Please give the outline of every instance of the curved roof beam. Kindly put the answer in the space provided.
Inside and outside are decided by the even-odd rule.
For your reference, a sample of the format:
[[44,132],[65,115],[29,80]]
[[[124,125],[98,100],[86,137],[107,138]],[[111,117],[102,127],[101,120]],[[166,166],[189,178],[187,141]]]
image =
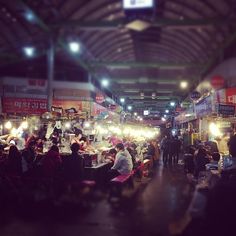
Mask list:
[[180,54],[180,52],[179,51],[171,50],[171,48],[167,46],[162,44],[162,45],[159,44],[157,45],[154,47],[153,46],[153,50],[155,49],[159,49],[163,50],[167,52],[169,52],[170,55],[174,54],[173,55],[177,58],[184,60],[182,61],[186,61],[188,62],[192,61],[190,58],[185,56],[186,55]]
[[127,49],[126,53],[125,53],[121,55],[115,55],[111,57],[111,62],[119,61],[120,60],[124,60],[128,61],[130,60],[134,60],[135,56],[133,51],[132,50],[132,49],[128,50]]
[[199,52],[198,52],[195,50],[191,50],[191,49],[188,44],[184,44],[183,41],[184,40],[179,40],[177,37],[173,39],[173,38],[163,33],[161,34],[159,42],[155,42],[155,39],[159,37],[159,33],[158,31],[156,36],[154,33],[152,33],[146,34],[139,37],[140,43],[143,42],[148,42],[150,41],[157,44],[160,43],[164,42],[166,41],[171,43],[177,48],[181,50],[184,49],[184,53],[188,53],[190,55],[194,57],[199,57]]
[[[133,44],[124,39],[125,40],[120,39],[118,40],[114,43],[114,42],[111,43],[106,45],[106,48],[114,48],[117,53],[122,53],[122,52],[126,46],[127,48],[128,46],[133,48],[134,50]],[[96,55],[101,55],[105,50],[104,51],[104,47],[100,47],[102,48],[92,51],[96,57]]]
[[[206,44],[199,44],[199,41],[195,40],[196,39],[192,37],[192,34],[188,35],[190,34],[186,32],[177,31],[173,32],[174,31],[165,31],[163,29],[162,33],[164,34],[167,34],[169,37],[173,37],[187,44],[187,45],[191,45],[191,47],[193,47],[198,51],[203,50],[203,49],[205,45]],[[204,53],[207,57],[208,56],[207,52],[204,51]]]
[[86,44],[88,48],[92,51],[96,51],[101,49],[102,48],[106,47],[106,44],[110,44],[109,45],[116,42],[121,39],[129,41],[132,40],[130,36],[130,34],[125,33],[121,34],[117,33],[112,33],[108,34],[103,34],[98,36],[100,37],[94,37],[93,41],[87,42]]
[[102,40],[102,43],[99,43],[95,45],[91,51],[92,51],[96,54],[99,54],[106,51],[108,48],[112,47],[116,48],[116,50],[122,46],[127,45],[132,45],[133,47],[133,43],[131,39],[126,37],[117,37],[117,39],[113,40]]
[[126,53],[126,50],[130,50],[130,51],[134,52],[133,46],[131,45],[126,45],[128,46],[124,46],[122,52],[117,52],[116,49],[115,51],[113,47],[109,48],[106,52],[103,52],[100,54],[96,56],[100,58],[100,59],[108,61],[109,60],[115,55],[121,55]]
[[[179,2],[178,0],[170,0],[170,2],[172,1],[174,5],[175,4],[176,4],[180,6],[184,7],[182,10],[183,11],[184,8],[188,9],[189,10],[191,10],[197,14],[201,16],[203,16],[203,18],[208,16],[208,14],[204,14],[206,13],[202,10],[205,8],[201,9],[197,9],[191,6],[191,4],[189,4],[185,1],[186,2]],[[210,38],[207,40],[209,43],[209,39],[211,42],[211,40],[215,35],[216,34],[221,34],[224,38],[225,36],[225,35],[223,31],[222,32],[221,27],[217,26],[219,27],[214,26],[214,28],[213,26],[214,32],[209,32],[206,28],[205,30],[207,33],[209,37],[210,34]],[[181,15],[184,16],[183,12],[177,12],[179,11],[177,10],[175,10],[176,13]],[[217,14],[219,12],[216,12],[216,16]],[[189,17],[188,15],[187,17]],[[205,1],[204,2],[205,4]],[[186,16],[186,13],[185,14]]]
[[179,59],[179,57],[172,53],[165,50],[153,48],[147,48],[143,53],[144,55],[147,54],[154,56],[155,56],[155,60],[159,58],[156,58],[156,56],[160,58],[161,55],[162,57],[162,55],[167,58],[169,62],[169,58],[171,58],[171,57],[176,61],[180,60]]
[[174,53],[175,53],[180,59],[183,55],[187,60],[194,61],[194,60],[193,56],[191,56],[185,53],[185,51],[181,49],[177,49],[174,47],[172,46],[175,46],[170,43],[166,42],[161,42],[156,46],[159,47],[164,47],[167,51],[168,49]]

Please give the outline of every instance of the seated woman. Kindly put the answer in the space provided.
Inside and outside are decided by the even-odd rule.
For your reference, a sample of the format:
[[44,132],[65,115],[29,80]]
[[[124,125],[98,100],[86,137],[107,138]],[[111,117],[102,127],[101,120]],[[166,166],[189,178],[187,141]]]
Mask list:
[[59,150],[58,146],[54,145],[53,145],[48,152],[45,157],[42,161],[42,165],[44,176],[44,177],[51,178],[55,177],[56,174],[59,169],[61,162],[60,153],[59,155]]

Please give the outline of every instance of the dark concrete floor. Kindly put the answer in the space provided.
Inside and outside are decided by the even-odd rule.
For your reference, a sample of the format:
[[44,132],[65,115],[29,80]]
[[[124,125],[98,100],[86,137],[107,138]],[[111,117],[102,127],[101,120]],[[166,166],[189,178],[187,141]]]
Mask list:
[[[170,223],[177,221],[183,216],[189,203],[191,195],[191,189],[183,172],[182,166],[178,165],[170,167],[164,167],[160,164],[154,172],[154,176],[150,179],[146,178],[142,183],[136,183],[134,190],[124,192],[124,198],[118,202],[114,198],[112,202],[108,202],[106,194],[102,194],[99,200],[89,209],[73,217],[68,218],[68,221],[60,220],[43,215],[40,220],[23,220],[18,218],[13,218],[0,226],[0,236],[10,236],[47,235],[56,236],[93,235],[111,236],[142,235],[152,235],[161,236],[169,235],[168,227]],[[66,220],[66,212],[62,212],[59,213],[63,215]]]

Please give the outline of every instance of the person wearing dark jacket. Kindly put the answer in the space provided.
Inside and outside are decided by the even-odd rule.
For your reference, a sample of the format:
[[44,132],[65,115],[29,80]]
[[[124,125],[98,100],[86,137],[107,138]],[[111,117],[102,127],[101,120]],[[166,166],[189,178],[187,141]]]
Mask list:
[[54,145],[53,145],[48,152],[42,162],[43,171],[44,173],[44,177],[51,178],[55,177],[56,174],[59,169],[60,163],[61,165],[61,160],[59,152],[59,150],[58,146]]
[[195,177],[197,177],[198,179],[199,174],[201,171],[205,171],[206,169],[206,164],[208,164],[209,163],[209,159],[205,148],[201,147],[200,147],[197,152],[195,156]]
[[229,148],[229,152],[232,157],[236,157],[236,134],[234,134],[229,140],[228,145]]
[[71,145],[71,149],[72,153],[65,161],[64,166],[64,171],[65,179],[68,181],[79,181],[83,180],[84,174],[84,161],[82,157],[78,152],[80,150],[80,146],[78,143],[74,143]]
[[9,150],[9,154],[8,156],[6,169],[7,175],[14,176],[20,176],[22,173],[21,156],[21,154],[18,149],[15,145],[11,145]]

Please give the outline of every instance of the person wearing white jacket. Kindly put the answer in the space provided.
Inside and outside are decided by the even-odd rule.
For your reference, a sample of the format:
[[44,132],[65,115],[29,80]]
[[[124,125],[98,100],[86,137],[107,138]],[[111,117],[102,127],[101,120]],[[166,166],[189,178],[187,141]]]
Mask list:
[[125,149],[123,144],[122,143],[118,143],[115,148],[116,148],[117,152],[115,159],[114,164],[108,174],[109,175],[109,179],[111,179],[119,175],[126,175],[130,174],[133,168],[132,158],[128,151],[126,150]]

